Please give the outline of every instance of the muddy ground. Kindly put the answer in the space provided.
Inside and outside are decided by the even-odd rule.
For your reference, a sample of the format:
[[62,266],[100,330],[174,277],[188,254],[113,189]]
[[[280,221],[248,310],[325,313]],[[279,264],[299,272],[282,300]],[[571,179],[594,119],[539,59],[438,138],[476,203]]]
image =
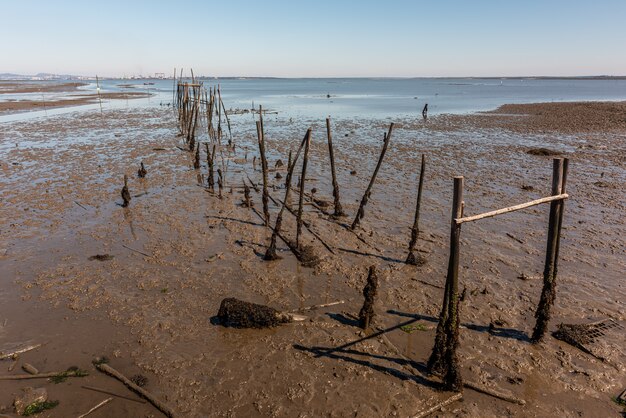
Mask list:
[[[90,363],[94,356],[109,356],[111,366],[129,376],[140,374],[148,378],[146,388],[183,416],[362,417],[413,416],[452,394],[438,391],[437,379],[427,375],[424,368],[432,347],[446,273],[453,175],[465,175],[465,214],[474,214],[549,195],[553,157],[527,154],[530,148],[544,147],[571,159],[556,299],[550,330],[560,323],[586,322],[611,318],[623,325],[626,317],[624,210],[626,134],[623,124],[625,103],[618,103],[622,120],[603,104],[524,105],[490,113],[398,121],[359,230],[360,239],[311,205],[305,206],[305,219],[333,250],[334,255],[306,231],[303,238],[323,260],[314,268],[301,267],[283,242],[279,242],[280,261],[262,261],[270,234],[254,211],[241,206],[243,178],[262,181],[252,115],[232,116],[234,150],[216,158],[227,175],[222,199],[206,190],[207,165],[203,151],[201,169],[193,170],[193,155],[176,147],[183,146],[172,109],[139,109],[83,112],[0,125],[0,307],[0,352],[38,342],[45,345],[21,356],[10,373],[11,360],[0,361],[0,375],[17,374],[25,361],[46,372],[79,366],[91,375],[57,384],[44,380],[0,381],[0,414],[11,416],[13,398],[26,386],[43,387],[61,404],[40,416],[77,416],[109,396],[82,388],[91,385],[134,397],[122,384],[96,371]],[[467,289],[461,312],[460,360],[464,379],[524,399],[522,407],[465,388],[463,400],[445,407],[438,416],[574,416],[597,417],[620,416],[622,410],[610,399],[626,387],[623,328],[600,340],[606,362],[549,336],[538,346],[528,342],[541,289],[548,214],[546,205],[462,226],[460,286]],[[349,216],[340,222],[350,224],[375,165],[389,120],[333,120],[334,141],[342,203]],[[296,147],[308,127],[314,128],[306,191],[317,188],[316,199],[333,202],[324,120],[287,120],[278,114],[264,119],[270,169]],[[261,331],[225,328],[210,322],[225,297],[235,297],[286,311],[342,299],[346,303],[307,313],[310,320]],[[414,210],[421,153],[427,160],[418,249],[428,262],[422,267],[404,265]],[[355,318],[363,302],[362,291],[370,264],[377,266],[379,283],[375,326],[388,331],[383,334],[357,329]],[[89,416],[162,416],[152,406],[117,398]],[[285,171],[281,180],[270,173],[272,198],[282,199]],[[129,175],[130,207],[120,207],[124,173]],[[286,212],[284,225],[286,236],[295,237],[295,219]],[[572,129],[587,117],[606,122]],[[136,177],[141,160],[149,172],[143,180]],[[261,212],[261,197],[253,191],[254,208]],[[105,262],[89,259],[97,254],[114,256]],[[271,204],[272,223],[278,208]]]

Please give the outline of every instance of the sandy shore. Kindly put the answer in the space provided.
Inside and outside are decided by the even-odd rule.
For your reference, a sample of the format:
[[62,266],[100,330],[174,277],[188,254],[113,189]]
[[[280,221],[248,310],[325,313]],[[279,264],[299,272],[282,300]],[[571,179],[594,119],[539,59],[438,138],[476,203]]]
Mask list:
[[[121,384],[95,370],[89,363],[94,356],[107,355],[111,365],[129,376],[146,375],[147,387],[183,416],[366,416],[412,416],[449,397],[424,370],[432,345],[445,279],[453,175],[466,176],[465,214],[474,214],[550,194],[551,158],[528,154],[531,148],[545,147],[571,160],[556,302],[551,325],[611,318],[623,325],[626,317],[624,210],[626,135],[623,119],[624,103],[508,105],[486,114],[399,121],[363,219],[359,239],[312,206],[305,206],[305,218],[333,249],[333,255],[308,233],[303,237],[323,260],[316,268],[302,268],[284,244],[279,246],[282,260],[268,263],[261,260],[270,236],[254,212],[240,205],[242,179],[247,176],[260,183],[255,127],[248,114],[232,118],[236,152],[224,152],[226,186],[222,200],[201,186],[207,172],[204,154],[201,170],[192,169],[193,156],[180,150],[173,110],[154,109],[90,112],[0,125],[0,219],[7,227],[0,230],[1,293],[0,351],[36,342],[45,346],[21,356],[10,373],[11,361],[0,361],[1,374],[16,374],[25,361],[45,372],[77,366],[91,374],[56,385],[47,381],[0,381],[0,413],[10,413],[13,398],[25,386],[45,387],[61,404],[45,416],[77,416],[108,396],[81,388],[85,384],[132,396]],[[596,417],[619,416],[621,408],[610,400],[626,387],[623,330],[602,340],[606,363],[550,336],[540,346],[528,343],[541,286],[548,207],[544,206],[464,227],[461,244],[461,287],[467,289],[461,312],[460,356],[464,379],[526,400],[524,407],[465,389],[464,400],[448,406],[439,416],[575,416]],[[341,198],[350,223],[375,165],[388,121],[341,120],[333,123]],[[275,116],[264,119],[270,167],[283,160],[311,125],[313,134],[307,191],[317,188],[317,199],[332,201],[324,120],[287,121]],[[345,303],[309,313],[311,320],[268,330],[233,330],[210,323],[223,298],[232,296],[286,310],[343,299]],[[369,265],[378,266],[380,282],[376,326],[391,329],[384,337],[361,332],[350,317],[359,311]],[[419,248],[428,263],[420,268],[404,265],[414,209],[420,154],[428,156]],[[150,405],[116,399],[98,412],[104,416],[160,416]],[[131,207],[119,207],[123,173],[130,176]],[[272,197],[282,198],[283,179],[272,178]],[[293,238],[295,220],[288,214],[283,228]],[[149,172],[144,180],[135,176],[141,160]],[[109,261],[90,260],[96,253],[113,255]],[[409,333],[398,328],[401,324],[423,325]],[[261,209],[261,197],[253,192],[255,207]],[[273,220],[279,208],[271,206]]]
[[[79,88],[87,85],[87,83],[78,82],[62,83],[40,83],[16,82],[8,82],[0,81],[0,114],[9,114],[35,110],[40,110],[96,104],[101,100],[126,100],[144,98],[152,96],[150,93],[138,92],[101,92],[100,94],[88,92],[82,92]],[[5,99],[6,95],[18,95],[26,93],[41,93],[42,95],[35,98]],[[51,97],[45,97],[43,93],[56,93]]]
[[131,93],[108,92],[110,93],[102,93],[98,96],[97,94],[78,95],[74,95],[66,99],[42,101],[44,100],[21,100],[0,102],[0,113],[13,113],[30,110],[38,110],[76,106],[91,104],[97,104],[100,99],[105,100],[118,99],[134,99],[150,97],[152,95],[148,93],[129,92]]
[[44,83],[32,83],[21,81],[0,81],[0,94],[36,93],[43,92],[73,92],[78,91],[79,87],[88,85],[88,83],[80,82],[70,82],[60,83],[56,82]]

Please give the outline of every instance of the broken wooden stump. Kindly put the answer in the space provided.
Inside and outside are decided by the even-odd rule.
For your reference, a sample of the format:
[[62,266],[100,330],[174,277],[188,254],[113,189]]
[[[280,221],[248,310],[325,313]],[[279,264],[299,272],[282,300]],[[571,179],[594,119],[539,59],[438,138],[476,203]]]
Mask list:
[[289,313],[284,313],[273,308],[267,306],[244,301],[234,298],[226,298],[222,300],[216,319],[225,327],[242,328],[268,328],[295,321],[300,321],[306,319],[306,317]]
[[146,170],[143,162],[142,160],[140,164],[140,168],[138,171],[138,177],[141,178],[145,178],[146,174],[147,174],[147,170]]
[[128,187],[127,182],[128,184],[128,176],[124,174],[124,185],[121,191],[121,196],[123,200],[122,208],[123,207],[128,207],[129,203],[130,203],[131,197]]
[[375,266],[371,265],[369,268],[366,286],[363,288],[364,303],[359,313],[359,327],[365,330],[368,329],[373,321],[375,315],[374,308],[375,298],[377,294],[378,280]]
[[251,199],[250,193],[250,189],[247,184],[243,180],[244,195],[244,199],[242,203],[242,206],[249,208],[253,206],[253,203]]

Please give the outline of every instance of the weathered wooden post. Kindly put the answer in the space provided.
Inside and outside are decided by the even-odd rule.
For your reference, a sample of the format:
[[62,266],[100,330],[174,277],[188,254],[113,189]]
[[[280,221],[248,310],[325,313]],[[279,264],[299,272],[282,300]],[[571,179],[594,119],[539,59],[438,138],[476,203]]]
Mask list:
[[363,196],[355,218],[350,228],[350,229],[354,230],[358,226],[360,221],[364,216],[364,208],[368,201],[371,194],[371,190],[376,179],[379,170],[386,152],[390,140],[394,125],[392,122],[389,127],[388,133],[385,134],[384,139],[383,147],[377,163],[376,167],[366,190]]
[[458,276],[460,241],[461,224],[457,223],[456,219],[462,217],[463,195],[463,185],[464,177],[454,177],[454,192],[451,224],[449,261],[443,302],[436,333],[435,344],[428,362],[428,369],[431,373],[441,375],[443,379],[444,389],[454,391],[462,391],[463,385],[456,350],[458,346],[459,315],[458,292]]
[[338,217],[345,216],[340,201],[339,191],[339,187],[336,176],[332,138],[330,123],[330,118],[326,118],[326,123],[328,143],[330,160],[331,166],[332,182],[333,188],[334,208],[334,212],[333,216]]
[[[551,307],[554,303],[555,295],[558,255],[564,200],[556,200],[551,202],[550,207],[549,222],[546,255],[543,276],[543,287],[542,292],[535,316],[536,322],[533,332],[532,339],[534,343],[541,341],[544,337],[546,332],[551,313]],[[554,195],[565,193],[565,183],[566,179],[568,162],[556,157],[553,161],[553,166],[552,187],[551,194]]]
[[375,266],[373,265],[369,267],[367,281],[366,285],[363,290],[364,299],[364,303],[359,313],[359,327],[365,330],[369,328],[375,316],[374,306],[378,285],[378,280]]
[[123,200],[122,208],[123,207],[128,207],[131,199],[131,195],[130,195],[128,187],[128,176],[124,174],[124,185],[121,191],[121,196]]
[[308,154],[310,146],[311,136],[311,127],[307,132],[307,137],[304,149],[303,163],[302,168],[299,187],[300,189],[297,217],[296,245],[296,248],[300,249],[300,241],[299,241],[301,233],[302,225],[303,201],[305,192],[305,188],[306,172],[308,160]]
[[268,169],[267,162],[265,154],[265,149],[263,128],[262,121],[256,121],[257,134],[258,142],[261,160],[262,168],[262,176],[263,182],[262,199],[264,218],[265,225],[268,226],[270,225],[270,216],[268,204],[268,191],[267,187],[268,183]]
[[411,265],[422,265],[427,261],[419,254],[416,256],[413,252],[417,243],[419,232],[419,221],[423,183],[425,168],[425,155],[422,153],[418,191],[414,221],[411,232],[411,239],[409,245],[407,258],[405,263]]
[[270,244],[263,259],[269,261],[278,259],[279,257],[276,253],[276,242],[281,230],[283,213],[289,199],[291,187],[291,182],[296,163],[303,146],[308,143],[311,131],[309,127],[299,147],[293,160],[291,150],[289,153],[289,164],[288,162],[285,190],[285,194],[282,206],[276,218],[276,221],[271,238]]

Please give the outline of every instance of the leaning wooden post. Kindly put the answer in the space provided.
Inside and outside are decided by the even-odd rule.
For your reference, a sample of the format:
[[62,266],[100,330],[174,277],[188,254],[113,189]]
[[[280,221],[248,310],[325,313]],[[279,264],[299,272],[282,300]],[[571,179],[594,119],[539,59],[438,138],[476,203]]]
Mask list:
[[303,200],[305,192],[306,169],[307,169],[309,146],[310,148],[311,134],[311,127],[307,131],[307,139],[305,144],[302,168],[299,187],[300,189],[297,217],[296,245],[296,248],[300,249],[300,243],[299,239],[301,234],[302,224]]
[[[551,202],[550,208],[548,234],[546,254],[543,277],[544,282],[542,292],[535,316],[536,322],[533,332],[532,339],[534,343],[541,341],[544,337],[551,314],[550,311],[554,302],[555,296],[557,257],[560,235],[560,229],[563,200],[556,200]],[[563,159],[559,158],[554,158],[553,163],[552,190],[551,195],[558,195],[562,193],[563,185]]]
[[416,257],[414,253],[415,246],[417,243],[419,232],[419,222],[421,201],[425,168],[425,155],[422,153],[421,161],[421,165],[417,198],[414,220],[411,232],[411,239],[409,245],[407,258],[405,263],[411,265],[422,265],[425,263],[425,259],[419,255]]
[[381,165],[389,143],[393,129],[395,123],[391,123],[389,128],[388,133],[385,134],[384,139],[383,147],[376,167],[369,184],[363,196],[358,210],[355,218],[350,228],[353,230],[358,226],[360,221],[364,216],[364,208],[367,203],[370,196],[372,187],[374,183]]
[[289,155],[289,162],[287,168],[287,172],[285,189],[286,189],[282,206],[276,218],[276,221],[271,238],[270,244],[264,256],[264,260],[269,261],[279,259],[279,257],[276,253],[276,242],[281,230],[282,221],[284,210],[288,203],[291,187],[291,182],[296,162],[303,147],[308,141],[308,139],[311,133],[311,129],[309,129],[300,145],[292,162],[292,154],[290,150]]
[[335,168],[333,147],[330,123],[330,118],[326,118],[326,123],[328,143],[330,160],[331,166],[332,182],[333,188],[334,208],[334,212],[333,216],[338,217],[345,216],[340,202],[339,191],[339,186],[337,181]]
[[260,121],[256,121],[258,143],[260,152],[262,166],[263,182],[262,202],[263,206],[264,220],[266,226],[270,226],[270,216],[268,204],[268,191],[267,187],[268,183],[268,169],[267,162],[265,154],[265,150],[264,137],[262,124]]
[[462,217],[463,193],[463,177],[455,177],[450,239],[450,252],[444,297],[435,339],[435,344],[428,362],[428,368],[431,373],[438,374],[443,377],[443,382],[445,390],[461,391],[463,386],[456,351],[458,344],[459,317],[458,306],[458,275],[461,225],[457,223],[456,219]]

